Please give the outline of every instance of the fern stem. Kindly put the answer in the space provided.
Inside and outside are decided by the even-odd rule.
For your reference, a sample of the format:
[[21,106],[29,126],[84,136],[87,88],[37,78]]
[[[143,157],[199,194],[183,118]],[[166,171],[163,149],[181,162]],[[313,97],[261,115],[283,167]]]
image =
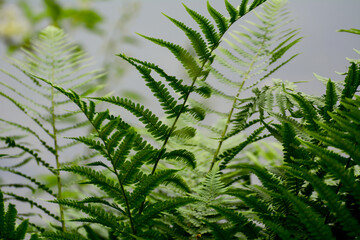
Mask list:
[[192,90],[194,87],[197,80],[202,72],[204,68],[204,67],[209,60],[212,55],[213,51],[217,48],[220,43],[223,36],[232,25],[233,24],[230,24],[227,30],[221,35],[220,34],[219,40],[216,45],[214,45],[211,49],[207,58],[203,60],[203,61],[198,74],[192,80],[192,82],[188,92],[186,94],[184,98],[184,100],[180,110],[175,119],[171,127],[167,136],[166,137],[157,157],[153,168],[151,174],[154,174],[157,167],[158,163],[160,160],[165,151],[165,148],[169,139],[171,135],[175,129],[177,123],[186,106],[189,97],[192,92]]
[[251,72],[253,67],[256,62],[259,55],[261,53],[265,46],[265,42],[267,34],[268,34],[268,30],[266,29],[265,34],[264,32],[263,39],[261,45],[253,59],[247,71],[244,76],[243,80],[240,85],[236,95],[234,98],[232,106],[228,114],[227,120],[219,141],[218,146],[214,154],[209,171],[210,172],[213,168],[218,156],[221,149],[222,145],[225,140],[225,136],[230,125],[231,119],[233,115],[233,113],[237,104],[238,99],[245,83],[247,79],[248,80],[250,72]]
[[[55,112],[54,91],[53,87],[52,89],[51,87],[51,116],[52,120],[51,123],[53,131],[52,138],[53,136],[54,144],[54,148],[55,152],[54,152],[56,163],[56,169],[55,173],[57,181],[57,187],[58,191],[57,195],[57,199],[60,200],[62,199],[62,186],[60,172],[59,170],[61,166],[60,167],[59,154],[59,149],[57,137],[57,132],[55,118],[56,120]],[[61,228],[64,233],[66,230],[64,215],[64,210],[62,205],[58,203],[59,207],[60,216]],[[52,73],[52,80],[53,78],[54,77]]]
[[129,201],[128,200],[125,191],[125,189],[122,183],[119,175],[114,165],[114,172],[116,175],[124,197],[126,205],[126,211],[128,215],[132,231],[135,236],[136,232],[135,225],[134,225],[130,209]]
[[[118,172],[115,165],[113,164],[114,162],[112,157],[111,156],[111,155],[107,149],[103,150],[105,151],[108,159],[112,164],[113,168],[113,172],[116,176],[119,184],[121,188],[122,193],[125,201],[126,207],[126,212],[129,218],[131,228],[134,235],[136,234],[136,229],[134,224],[133,219],[131,214],[129,201],[126,194],[124,186],[121,180]],[[101,136],[99,131],[95,126],[93,123],[90,118],[87,117],[89,116],[85,114],[86,116],[96,131],[99,137],[100,136]],[[106,145],[106,139],[102,138],[100,138],[102,142]]]

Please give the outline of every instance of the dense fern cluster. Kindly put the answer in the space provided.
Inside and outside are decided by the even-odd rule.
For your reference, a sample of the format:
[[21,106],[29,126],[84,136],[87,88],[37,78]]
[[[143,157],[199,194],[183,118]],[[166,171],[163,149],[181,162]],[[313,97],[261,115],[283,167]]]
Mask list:
[[[357,239],[360,235],[359,135],[360,121],[360,98],[357,93],[360,82],[360,65],[358,60],[352,60],[343,82],[326,81],[326,93],[320,97],[297,93],[293,84],[276,79],[262,87],[258,85],[297,55],[287,56],[287,51],[299,41],[297,30],[285,28],[290,20],[283,0],[242,2],[236,7],[225,0],[226,16],[207,3],[208,18],[185,6],[185,10],[195,22],[199,31],[169,16],[164,15],[187,36],[193,51],[179,45],[154,37],[142,36],[160,46],[168,49],[182,65],[187,74],[186,80],[170,74],[154,63],[119,54],[124,61],[135,67],[159,103],[164,113],[164,118],[155,114],[149,109],[131,99],[112,96],[95,97],[96,87],[80,88],[103,75],[97,71],[83,72],[84,53],[69,45],[62,31],[54,27],[46,28],[22,61],[13,59],[13,63],[31,80],[29,84],[6,71],[2,71],[28,88],[35,95],[43,96],[49,104],[38,103],[5,83],[1,83],[8,93],[0,92],[2,96],[11,101],[41,128],[41,134],[22,124],[1,119],[2,122],[38,140],[43,149],[41,151],[25,142],[30,139],[11,130],[2,131],[1,160],[18,160],[17,165],[1,166],[1,170],[26,178],[30,184],[2,184],[0,195],[0,237],[6,239],[23,239],[26,232],[33,233],[31,239],[274,239]],[[54,219],[50,226],[39,224],[30,217],[18,215],[13,204],[5,212],[3,193],[7,201],[19,200],[32,204]],[[263,3],[262,12],[255,13],[260,23],[249,22],[254,28],[244,27],[245,32],[233,32],[231,40],[224,40],[224,35],[235,22]],[[31,162],[35,162],[49,170],[56,180],[56,187],[23,171],[20,167]],[[29,188],[49,195],[51,204],[60,206],[58,215],[42,203],[26,195],[10,191],[11,187]],[[224,98],[230,100],[229,112],[220,112],[192,98],[195,93],[204,98]],[[125,121],[121,116],[101,107],[97,103],[111,104],[129,112],[143,125],[143,129]],[[81,192],[70,197],[63,196],[64,180],[68,175],[80,177]],[[62,151],[81,144],[87,147],[87,153],[67,164],[63,159]],[[205,80],[211,75],[228,85],[236,87],[236,94],[229,95]],[[218,113],[220,124],[209,126],[203,123],[207,113]],[[282,155],[267,143],[259,142],[271,136],[281,144]],[[222,72],[220,65],[234,72],[240,81],[236,81]],[[91,127],[90,133],[80,136],[74,130],[84,126]],[[49,152],[55,162],[47,161],[41,152]],[[252,96],[243,99],[242,95],[248,89],[252,89]],[[219,47],[222,39],[228,43],[228,47]],[[257,176],[261,184],[251,181],[252,176]],[[15,218],[21,219],[22,223],[16,227]],[[51,116],[43,115],[41,108]],[[75,110],[67,105],[77,106]],[[268,160],[264,165],[262,157]]]

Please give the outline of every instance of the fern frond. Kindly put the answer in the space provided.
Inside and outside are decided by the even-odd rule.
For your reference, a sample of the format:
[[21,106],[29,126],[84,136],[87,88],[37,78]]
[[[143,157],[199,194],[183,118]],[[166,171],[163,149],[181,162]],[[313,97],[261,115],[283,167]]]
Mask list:
[[9,192],[2,192],[6,195],[10,196],[19,201],[28,203],[32,206],[34,206],[41,210],[41,211],[45,213],[49,216],[58,221],[61,221],[59,217],[56,215],[50,212],[50,210],[49,210],[40,204],[35,201],[34,201],[29,198],[25,197]]
[[311,152],[321,158],[320,163],[324,168],[328,169],[329,173],[337,179],[341,180],[341,182],[346,190],[351,193],[358,202],[360,202],[360,187],[358,184],[353,172],[344,168],[349,160],[336,153],[313,144],[309,142],[302,141],[302,143],[306,145]]
[[30,155],[35,159],[37,163],[39,163],[53,173],[55,173],[55,171],[53,167],[39,156],[38,152],[23,145],[16,143],[16,142],[13,138],[9,137],[6,137],[5,139],[2,137],[0,137],[1,140],[4,140],[8,147],[13,148],[18,148],[22,150]]
[[236,21],[238,17],[239,12],[232,4],[227,1],[229,0],[225,0],[225,6],[230,16],[230,23],[232,23]]
[[170,76],[162,69],[158,66],[152,63],[147,62],[136,59],[137,58],[128,57],[124,54],[120,54],[116,56],[118,56],[129,62],[135,62],[140,64],[148,68],[152,69],[162,77],[169,83],[169,86],[171,86],[175,92],[180,94],[181,96],[185,96],[188,92],[190,88],[190,86],[184,85],[183,80],[179,80],[174,76]]
[[145,124],[145,126],[150,133],[157,139],[160,140],[164,140],[169,132],[169,127],[164,124],[160,121],[159,121],[158,117],[149,110],[144,108],[142,105],[133,103],[131,100],[117,97],[103,97],[99,98],[94,98],[98,100],[99,100],[123,107],[124,108],[132,113],[137,117],[138,117],[141,122]]
[[209,2],[207,2],[207,8],[209,13],[216,23],[217,27],[219,31],[219,34],[222,35],[226,32],[229,26],[229,22],[226,17],[225,17],[215,9],[211,6]]
[[228,163],[230,161],[243,149],[248,145],[256,141],[261,139],[263,137],[259,137],[259,136],[265,128],[266,127],[261,127],[257,129],[250,135],[249,135],[245,141],[234,147],[226,150],[220,155],[219,155],[218,159],[223,161],[222,162],[220,168],[220,169],[224,169]]
[[360,226],[358,221],[353,217],[348,209],[343,205],[342,205],[340,200],[337,194],[318,177],[310,173],[305,171],[301,171],[297,168],[291,167],[293,168],[286,167],[286,171],[293,175],[297,177],[303,178],[311,183],[316,190],[320,197],[327,202],[327,205],[332,212],[336,214],[336,217],[344,230],[348,232],[349,236],[352,235],[356,235],[360,233],[359,225]]
[[[350,66],[345,78],[344,83],[345,81],[345,85],[341,94],[341,100],[345,99],[346,98],[352,98],[360,84],[360,71],[359,66],[354,63],[351,63],[351,66]],[[340,111],[341,109],[343,107],[340,107]]]
[[177,161],[181,161],[185,162],[185,164],[189,166],[193,169],[197,168],[196,167],[196,161],[195,157],[193,153],[188,151],[184,149],[180,149],[178,150],[174,150],[170,152],[166,152],[163,156],[163,158]]
[[216,31],[215,28],[211,22],[205,17],[193,10],[189,8],[184,4],[183,5],[189,14],[198,24],[208,42],[208,47],[211,49],[215,48],[218,45],[220,37]]
[[314,131],[318,130],[318,127],[315,121],[319,119],[318,115],[313,105],[302,96],[298,94],[295,94],[289,93],[292,98],[298,103],[303,113],[309,129]]
[[116,231],[116,230],[121,232],[120,226],[118,223],[118,217],[113,214],[114,213],[106,212],[103,208],[95,206],[94,206],[90,204],[85,205],[84,203],[78,201],[61,199],[62,200],[56,200],[50,201],[56,203],[70,207],[77,209],[91,216],[95,222],[108,227]]
[[299,219],[306,227],[309,233],[309,235],[311,235],[313,239],[319,239],[317,240],[326,239],[334,239],[334,238],[329,227],[328,226],[324,224],[324,219],[316,212],[311,208],[309,207],[303,202],[298,198],[289,192],[284,189],[280,189],[281,193],[289,199],[299,214],[300,218]]
[[115,152],[114,156],[112,159],[112,163],[115,169],[119,169],[120,167],[124,162],[126,158],[130,152],[131,148],[133,147],[133,143],[135,138],[135,134],[129,132],[125,137],[123,141],[120,144],[118,148]]
[[4,167],[0,167],[0,170],[10,172],[17,175],[22,177],[28,180],[33,183],[40,189],[54,197],[56,197],[56,193],[55,195],[52,190],[45,185],[41,183],[34,178],[19,171],[15,170],[11,168]]
[[67,232],[62,232],[58,231],[56,232],[46,232],[42,233],[42,237],[43,236],[49,239],[54,240],[86,240],[88,239],[84,237],[77,233]]
[[160,213],[165,212],[171,211],[179,207],[195,202],[196,200],[191,198],[187,198],[183,197],[184,198],[177,198],[170,200],[163,201],[148,205],[144,210],[141,215],[136,218],[135,217],[136,224],[140,226],[148,221],[153,220],[153,219],[158,217]]
[[164,14],[165,18],[166,17],[184,32],[191,42],[192,45],[200,60],[204,60],[208,58],[209,56],[209,52],[207,46],[200,33],[188,27],[183,23]]
[[170,50],[187,71],[190,77],[192,78],[196,77],[201,73],[201,69],[198,65],[196,61],[188,51],[179,45],[159,39],[151,37],[148,37],[144,35],[139,34],[139,35],[152,42],[162,47],[164,47]]
[[[346,131],[345,135],[343,132],[341,135],[344,135],[345,138],[354,139],[355,139],[355,142],[360,142],[360,135],[358,131],[357,130],[357,125],[348,121],[352,118],[344,119],[344,118],[334,114],[330,113],[329,112],[329,117],[330,115],[331,119],[335,120],[336,124],[340,126],[343,131]],[[345,117],[347,116],[347,113],[344,113]]]
[[256,239],[259,237],[261,228],[257,226],[251,221],[242,214],[238,212],[236,212],[232,209],[230,209],[220,206],[210,206],[213,208],[233,223],[234,223],[237,229],[237,231],[242,232],[249,239]]
[[345,138],[339,138],[342,140],[340,141],[337,140],[336,130],[329,131],[330,127],[328,130],[328,134],[332,136],[331,137],[323,136],[315,132],[309,131],[307,131],[312,137],[326,144],[340,149],[345,151],[348,155],[349,154],[358,164],[360,160],[360,151],[358,147],[351,141]]
[[102,204],[109,207],[114,209],[124,214],[125,215],[126,213],[115,203],[111,203],[108,201],[101,198],[95,197],[90,197],[83,199],[79,202],[84,203],[97,203]]
[[119,185],[112,180],[104,176],[101,172],[93,170],[87,167],[77,166],[66,166],[61,169],[63,171],[72,172],[85,177],[94,185],[96,186],[105,192],[116,201],[122,203],[124,202],[123,193],[120,188]]
[[172,177],[177,171],[178,170],[160,170],[162,171],[157,171],[155,174],[143,176],[143,177],[140,182],[139,181],[135,188],[131,194],[129,199],[130,207],[133,209],[137,209],[141,203],[145,200],[146,196],[148,196],[151,191],[164,181]]
[[140,167],[146,162],[153,158],[155,154],[155,151],[149,150],[143,150],[138,152],[133,156],[132,156],[130,161],[126,161],[121,165],[120,169],[121,169],[120,176],[120,180],[124,186],[125,185],[133,184],[139,172]]
[[329,80],[326,87],[325,104],[323,115],[324,119],[327,121],[331,120],[330,119],[328,112],[333,112],[335,106],[337,102],[337,95],[335,87],[335,85],[329,78]]

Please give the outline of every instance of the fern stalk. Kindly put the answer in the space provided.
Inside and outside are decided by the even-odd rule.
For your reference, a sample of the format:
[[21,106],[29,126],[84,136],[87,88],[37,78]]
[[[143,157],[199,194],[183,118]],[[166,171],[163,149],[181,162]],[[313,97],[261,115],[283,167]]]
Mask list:
[[244,76],[243,80],[240,85],[236,95],[234,98],[232,106],[228,114],[227,120],[224,128],[219,141],[218,146],[214,154],[209,171],[210,172],[213,168],[219,153],[221,149],[222,145],[225,140],[225,136],[229,127],[232,117],[234,111],[236,107],[237,101],[239,97],[245,83],[249,78],[249,75],[252,70],[253,67],[256,62],[259,55],[263,50],[265,46],[265,42],[267,34],[268,34],[268,30],[266,30],[262,42],[261,46],[258,50]]
[[[125,189],[123,183],[120,178],[120,175],[117,170],[112,157],[111,156],[111,155],[107,149],[105,149],[105,153],[106,153],[113,167],[113,173],[116,174],[117,178],[119,184],[125,201],[126,207],[126,212],[129,218],[130,223],[132,231],[133,234],[136,235],[136,231],[135,227],[131,213],[130,209],[130,205],[129,201],[125,192]],[[94,124],[94,123],[83,110],[82,108],[79,109],[85,113],[85,115],[95,130],[97,132],[98,136],[102,136],[100,131],[98,129]],[[100,138],[104,145],[106,145],[106,142],[104,138],[102,137],[100,137]]]
[[[55,173],[57,182],[58,193],[57,194],[57,199],[60,200],[62,199],[62,188],[60,172],[59,170],[61,166],[60,167],[59,154],[59,149],[57,137],[56,121],[55,110],[55,103],[54,101],[55,93],[53,88],[51,88],[51,109],[50,107],[51,115],[51,124],[53,131],[52,138],[53,136],[54,146],[54,150],[55,150],[54,154],[56,162],[56,169]],[[62,205],[58,204],[59,208],[61,227],[62,231],[65,232],[66,230],[64,215],[64,210]],[[52,74],[51,79],[53,83],[54,81],[54,68],[52,68]]]

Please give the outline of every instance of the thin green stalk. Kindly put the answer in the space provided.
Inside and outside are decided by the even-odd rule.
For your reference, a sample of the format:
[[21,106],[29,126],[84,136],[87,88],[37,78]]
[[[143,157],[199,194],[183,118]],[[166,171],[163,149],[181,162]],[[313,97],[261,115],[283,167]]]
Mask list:
[[[184,100],[180,110],[175,119],[171,127],[167,136],[166,137],[157,157],[153,168],[151,174],[154,174],[157,167],[158,163],[165,152],[166,151],[164,151],[170,137],[175,129],[177,123],[186,106],[189,97],[192,92],[193,87],[194,87],[197,80],[202,72],[204,67],[209,60],[212,55],[213,51],[217,48],[220,43],[223,36],[227,31],[226,31],[221,35],[220,35],[219,39],[216,45],[214,45],[210,51],[209,56],[205,59],[204,59],[199,71],[199,73],[192,79],[192,83],[189,89],[190,89],[186,94],[184,98]],[[233,25],[231,24],[230,24],[227,30]]]
[[[132,232],[135,236],[136,232],[136,231],[132,216],[131,214],[129,201],[126,194],[124,186],[120,179],[118,172],[115,165],[113,164],[112,164],[114,173],[117,177],[118,182],[121,188],[122,193],[125,201],[126,207],[126,211],[129,218],[130,223],[132,231]],[[111,163],[112,163],[114,162],[110,154],[106,148],[105,151]],[[100,137],[100,133],[95,126],[94,126],[92,121],[88,118],[88,119],[94,128],[97,132],[97,133]],[[101,139],[105,146],[106,144],[106,143],[105,139],[101,138]],[[85,115],[87,116],[86,113]]]
[[[51,124],[52,126],[53,132],[52,136],[54,141],[54,146],[55,154],[54,152],[56,164],[56,169],[55,173],[56,175],[58,192],[57,195],[57,199],[60,200],[62,199],[62,188],[60,172],[59,150],[57,138],[57,132],[55,118],[56,120],[55,112],[54,91],[53,87],[52,89],[51,87],[51,116],[52,120]],[[62,232],[63,231],[64,233],[66,230],[65,222],[64,217],[64,211],[63,207],[60,203],[59,205],[60,219]]]

